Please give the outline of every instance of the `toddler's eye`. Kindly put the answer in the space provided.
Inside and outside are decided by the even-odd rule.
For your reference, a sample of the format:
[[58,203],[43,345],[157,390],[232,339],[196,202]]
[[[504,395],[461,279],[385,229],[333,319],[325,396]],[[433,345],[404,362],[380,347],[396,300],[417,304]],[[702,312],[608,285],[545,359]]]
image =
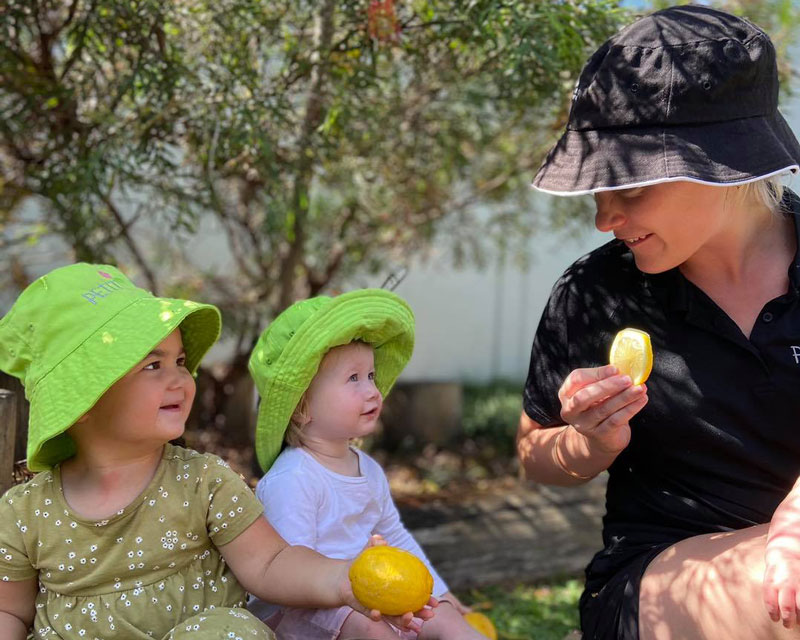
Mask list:
[[187,366],[186,361],[186,356],[182,356],[178,358],[176,362],[177,366],[181,367],[185,367]]
[[143,367],[144,370],[156,370],[160,369],[160,363],[159,361],[155,361],[148,364]]
[[374,380],[375,376],[375,372],[373,371],[374,372],[370,372],[368,376],[370,380]]
[[357,382],[358,380],[358,374],[353,374],[349,377],[349,381]]

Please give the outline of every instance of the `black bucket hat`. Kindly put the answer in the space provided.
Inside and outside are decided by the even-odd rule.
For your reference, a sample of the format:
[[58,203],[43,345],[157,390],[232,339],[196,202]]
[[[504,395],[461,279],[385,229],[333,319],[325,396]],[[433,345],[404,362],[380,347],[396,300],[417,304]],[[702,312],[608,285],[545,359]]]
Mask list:
[[690,5],[669,8],[639,19],[616,34],[598,49],[583,69],[575,89],[566,132],[548,154],[532,183],[536,189],[557,195],[577,195],[685,179],[719,185],[742,184],[800,168],[800,145],[778,109],[778,81],[774,47],[768,36],[751,22],[709,7]]

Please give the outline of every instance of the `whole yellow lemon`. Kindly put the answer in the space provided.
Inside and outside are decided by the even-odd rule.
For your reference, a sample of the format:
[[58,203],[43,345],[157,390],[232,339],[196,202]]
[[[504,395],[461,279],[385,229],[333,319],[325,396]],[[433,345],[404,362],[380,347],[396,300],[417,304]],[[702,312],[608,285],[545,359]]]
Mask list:
[[349,575],[353,593],[359,602],[369,609],[376,609],[386,615],[399,615],[409,611],[413,612],[421,609],[427,604],[433,590],[433,579],[426,565],[414,555],[406,551],[391,546],[375,546],[363,550],[350,566]]
[[474,611],[464,615],[464,618],[470,626],[491,640],[497,640],[498,637],[497,632],[491,620],[485,615],[479,612]]

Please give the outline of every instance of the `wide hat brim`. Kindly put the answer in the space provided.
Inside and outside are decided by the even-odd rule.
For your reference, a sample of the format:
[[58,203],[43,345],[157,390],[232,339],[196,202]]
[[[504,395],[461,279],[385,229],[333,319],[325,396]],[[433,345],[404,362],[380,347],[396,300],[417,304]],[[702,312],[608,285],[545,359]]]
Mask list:
[[93,333],[37,383],[30,397],[30,410],[27,457],[27,467],[33,471],[47,470],[75,454],[75,446],[71,437],[65,432],[92,407],[111,386],[126,374],[174,330],[180,327],[188,371],[195,373],[203,356],[219,337],[221,326],[220,313],[214,306],[183,300],[147,296],[139,298],[124,308]]
[[773,116],[761,116],[693,126],[639,127],[578,130],[568,129],[548,154],[533,181],[535,189],[554,195],[583,195],[602,191],[629,188],[682,180],[719,185],[743,184],[790,171],[797,171],[800,166],[800,145],[783,117],[777,113]]
[[250,369],[257,382],[261,399],[257,420],[255,445],[258,462],[265,472],[271,467],[281,450],[283,439],[291,417],[299,402],[318,370],[321,360],[330,349],[357,340],[370,344],[374,348],[375,384],[385,398],[412,355],[414,343],[414,315],[407,303],[391,292],[377,289],[366,289],[343,294],[318,307],[292,334],[275,361],[271,361],[260,339],[250,359]]

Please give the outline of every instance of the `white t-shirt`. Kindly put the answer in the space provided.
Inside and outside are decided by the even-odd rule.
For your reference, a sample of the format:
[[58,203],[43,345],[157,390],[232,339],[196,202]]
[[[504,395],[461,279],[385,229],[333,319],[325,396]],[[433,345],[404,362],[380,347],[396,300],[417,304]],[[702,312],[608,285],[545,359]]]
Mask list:
[[363,451],[353,449],[359,457],[360,477],[352,477],[339,474],[326,468],[307,452],[300,448],[288,447],[282,452],[266,475],[257,484],[256,495],[264,506],[267,519],[283,538],[292,545],[306,546],[326,556],[337,559],[352,559],[362,551],[373,533],[382,535],[390,546],[401,548],[414,554],[426,564],[434,579],[433,596],[438,597],[448,591],[447,585],[433,568],[419,545],[404,526],[391,496],[388,482],[380,465]]

